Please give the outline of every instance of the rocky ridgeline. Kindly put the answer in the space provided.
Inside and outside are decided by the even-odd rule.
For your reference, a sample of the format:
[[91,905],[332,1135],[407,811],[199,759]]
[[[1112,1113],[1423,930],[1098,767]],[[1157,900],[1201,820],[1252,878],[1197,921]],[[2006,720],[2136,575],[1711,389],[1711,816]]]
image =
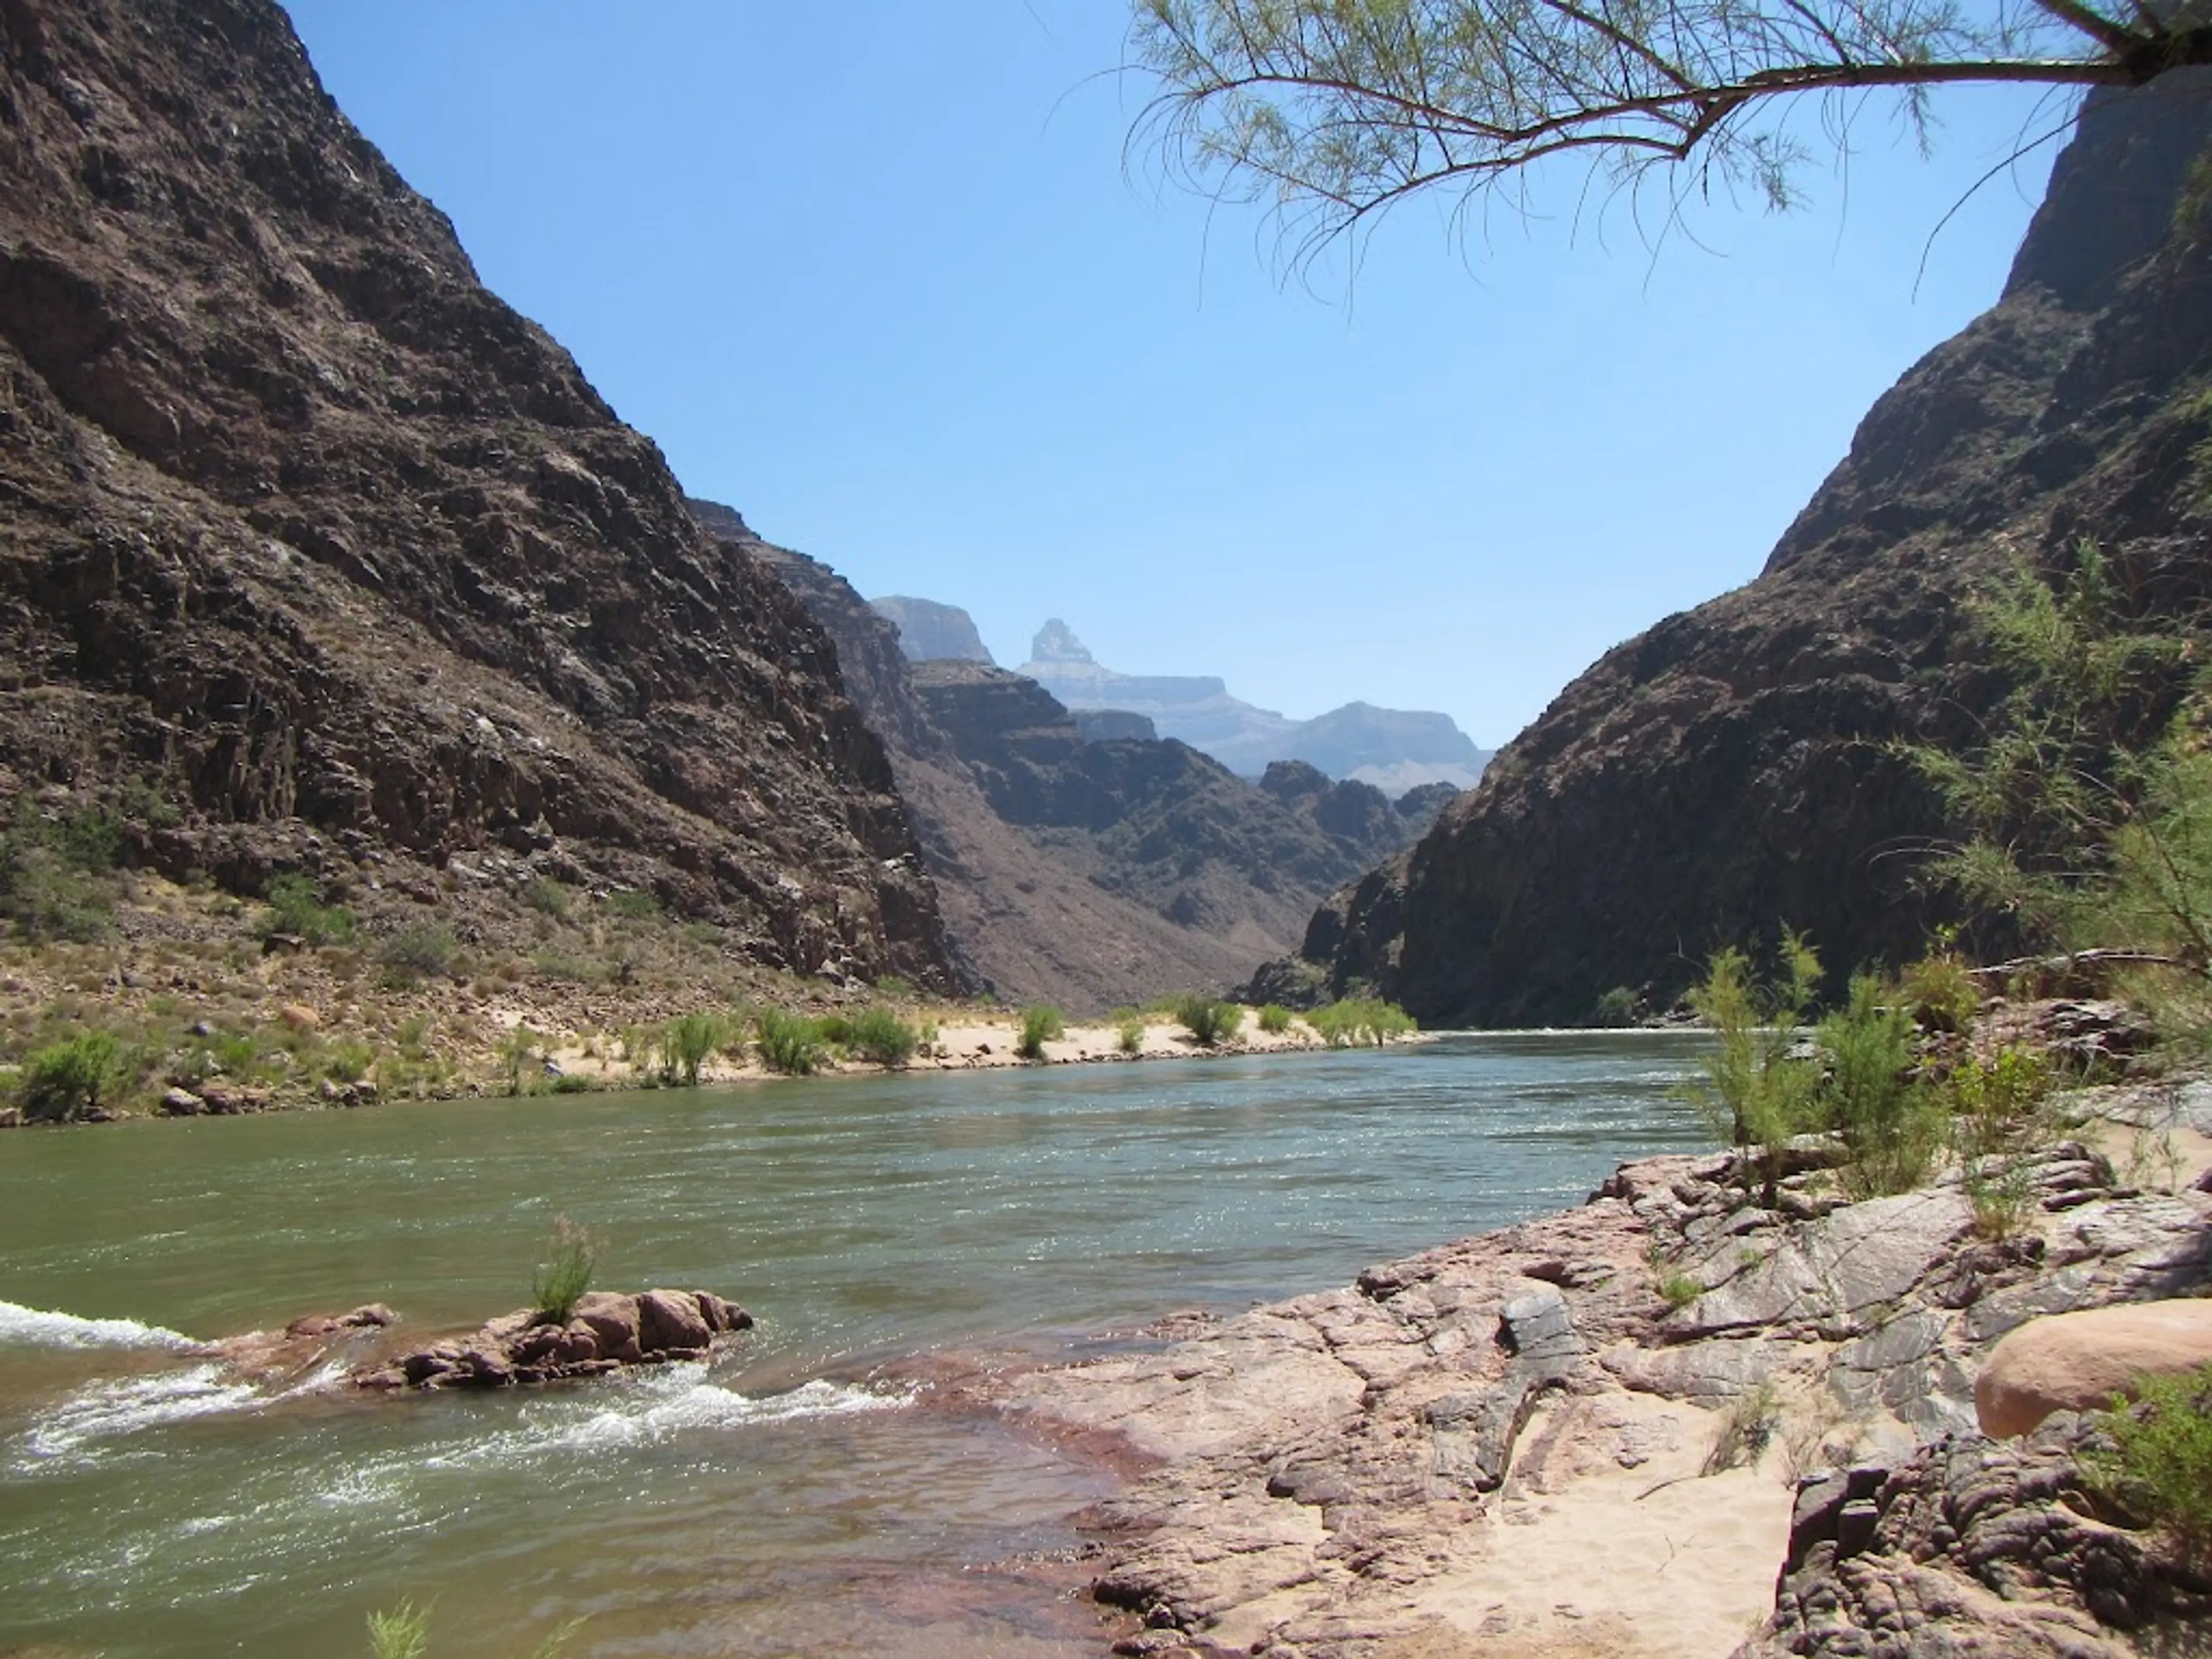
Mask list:
[[[2056,1510],[2043,1450],[2002,1448],[1978,1437],[1974,1379],[1999,1340],[2045,1314],[2206,1293],[2212,1285],[2212,1175],[2171,1193],[2132,1187],[2100,1153],[2071,1141],[2018,1161],[2014,1212],[1999,1227],[1955,1177],[1905,1195],[1845,1202],[1823,1148],[1806,1145],[1769,1210],[1748,1200],[1731,1158],[1663,1157],[1625,1166],[1583,1206],[1367,1271],[1354,1285],[1204,1323],[1161,1351],[1030,1376],[1000,1389],[1002,1408],[1044,1433],[1133,1453],[1150,1470],[1094,1516],[1109,1554],[1096,1594],[1145,1620],[1120,1652],[1355,1659],[1394,1641],[1442,1654],[1474,1633],[1531,1653],[1720,1654],[1771,1615],[1753,1655],[2116,1654],[2119,1630],[2201,1607],[2202,1583],[2169,1568],[2148,1535]],[[2106,1096],[2106,1104],[2212,1129],[2212,1085]],[[2014,1626],[2056,1634],[2045,1645],[2004,1644]]]
[[633,1367],[705,1358],[718,1336],[752,1328],[753,1319],[744,1310],[707,1291],[649,1290],[637,1294],[592,1291],[580,1298],[567,1319],[533,1310],[520,1310],[489,1322],[471,1336],[430,1345],[358,1372],[351,1379],[356,1387],[374,1390],[493,1388],[577,1380]]

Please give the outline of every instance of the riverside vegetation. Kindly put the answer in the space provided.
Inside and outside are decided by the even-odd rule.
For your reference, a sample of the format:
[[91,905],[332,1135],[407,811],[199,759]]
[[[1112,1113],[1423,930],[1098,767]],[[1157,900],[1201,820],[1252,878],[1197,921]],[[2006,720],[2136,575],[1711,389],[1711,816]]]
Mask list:
[[[145,847],[175,816],[150,784],[113,792],[52,790],[21,799],[0,838],[0,1121],[71,1122],[160,1111],[185,1115],[409,1099],[685,1086],[743,1070],[798,1077],[847,1066],[888,1068],[953,1060],[942,1030],[1006,1018],[993,1008],[921,995],[895,976],[870,988],[795,977],[750,962],[718,928],[672,916],[650,892],[574,886],[538,877],[512,894],[475,892],[450,872],[441,887],[453,920],[425,913],[421,897],[289,870],[264,878],[258,898],[226,890],[207,877],[173,882],[145,866]],[[1120,1054],[1170,1052],[1162,1029],[1181,1026],[1197,1051],[1231,1042],[1246,1018],[1236,1005],[1194,995],[1116,1013],[1109,1045]],[[1359,1005],[1293,1018],[1278,1009],[1261,1024],[1269,1041],[1340,1045],[1358,1031],[1405,1035],[1412,1024]],[[1024,1009],[1005,1052],[1036,1061],[1069,1028],[1058,1008]]]

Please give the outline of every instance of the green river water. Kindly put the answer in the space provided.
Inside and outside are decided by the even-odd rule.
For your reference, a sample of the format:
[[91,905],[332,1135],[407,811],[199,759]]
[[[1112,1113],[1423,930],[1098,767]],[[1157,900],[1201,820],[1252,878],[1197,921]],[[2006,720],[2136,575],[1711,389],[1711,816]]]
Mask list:
[[[920,1409],[898,1380],[940,1358],[1078,1356],[1136,1340],[1144,1323],[1183,1308],[1224,1309],[1346,1282],[1364,1265],[1579,1200],[1621,1158],[1701,1142],[1701,1126],[1668,1092],[1695,1061],[1695,1037],[1653,1033],[1461,1036],[1387,1051],[781,1082],[724,1090],[555,1097],[0,1135],[0,1656],[366,1655],[362,1616],[407,1599],[435,1604],[432,1655],[523,1656],[564,1620],[587,1619],[568,1656],[1091,1655],[1102,1650],[1091,1610],[1002,1564],[1078,1542],[1071,1516],[1112,1486],[1107,1473],[1007,1431],[987,1416]],[[428,1333],[519,1306],[556,1214],[603,1239],[602,1285],[709,1287],[748,1306],[761,1326],[719,1360],[560,1391],[373,1400],[241,1385],[181,1351],[183,1337],[209,1339],[380,1299]]]

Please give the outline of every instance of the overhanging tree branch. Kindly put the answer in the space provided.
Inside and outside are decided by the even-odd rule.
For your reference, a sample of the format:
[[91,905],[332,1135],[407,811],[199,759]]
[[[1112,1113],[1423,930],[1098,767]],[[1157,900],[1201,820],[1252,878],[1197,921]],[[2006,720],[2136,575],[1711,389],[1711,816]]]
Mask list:
[[1921,93],[1964,83],[2136,86],[2181,64],[2212,64],[2208,0],[2128,0],[2125,16],[2111,15],[2087,0],[1134,0],[1131,54],[1164,88],[1139,122],[1139,132],[1158,139],[1170,169],[1212,195],[1263,197],[1304,226],[1304,254],[1406,196],[1438,186],[1471,195],[1563,152],[1584,153],[1624,183],[1652,167],[1698,161],[1699,179],[1756,183],[1774,205],[1787,205],[1807,149],[1784,123],[1788,105],[1803,96],[1902,92],[1908,120],[1925,129]]

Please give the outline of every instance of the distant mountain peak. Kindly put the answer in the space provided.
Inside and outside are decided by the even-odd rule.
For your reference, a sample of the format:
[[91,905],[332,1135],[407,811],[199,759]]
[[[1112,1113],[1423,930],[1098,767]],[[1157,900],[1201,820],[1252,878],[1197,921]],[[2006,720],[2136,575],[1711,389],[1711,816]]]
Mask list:
[[1096,661],[1091,653],[1065,622],[1057,617],[1047,621],[1033,639],[1030,656],[1033,662],[1044,663],[1092,664]]

